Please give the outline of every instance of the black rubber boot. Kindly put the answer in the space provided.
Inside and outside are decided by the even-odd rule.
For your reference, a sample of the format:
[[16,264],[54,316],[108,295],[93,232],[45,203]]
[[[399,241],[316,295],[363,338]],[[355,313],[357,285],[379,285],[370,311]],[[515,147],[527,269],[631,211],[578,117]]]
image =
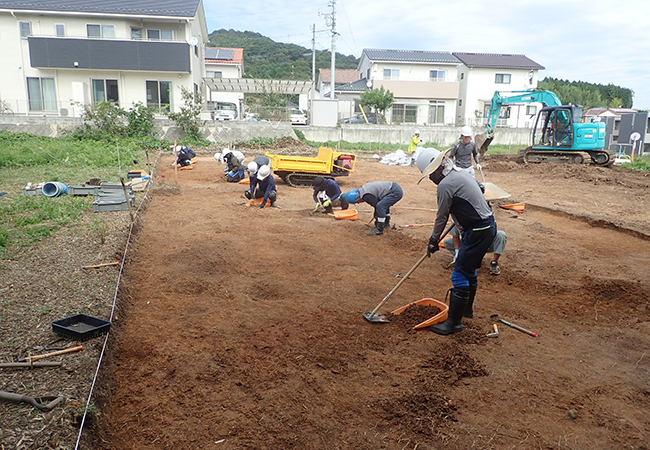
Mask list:
[[431,331],[441,335],[448,335],[462,331],[463,327],[462,321],[461,319],[468,301],[469,293],[469,288],[465,287],[451,288],[448,317],[445,322],[431,326]]
[[370,236],[378,235],[382,235],[383,234],[384,224],[383,222],[378,222],[377,220],[376,224],[376,228],[367,233]]
[[327,213],[333,213],[333,208],[331,204],[329,206],[325,207],[324,212]]
[[245,197],[250,200],[253,198],[253,194],[251,190],[246,190],[245,193]]
[[386,215],[384,224],[384,228],[388,230],[390,230],[390,215]]
[[470,318],[474,318],[473,308],[473,304],[477,289],[478,285],[477,278],[476,276],[474,277],[470,277],[469,280],[470,285],[469,286],[469,293],[468,302],[464,312],[463,317]]

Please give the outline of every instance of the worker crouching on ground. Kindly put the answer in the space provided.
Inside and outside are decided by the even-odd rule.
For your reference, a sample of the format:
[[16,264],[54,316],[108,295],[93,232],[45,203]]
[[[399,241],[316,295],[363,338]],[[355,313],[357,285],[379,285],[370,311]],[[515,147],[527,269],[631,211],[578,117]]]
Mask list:
[[478,285],[476,268],[480,267],[482,259],[496,236],[496,224],[492,211],[483,194],[482,185],[467,173],[456,168],[450,159],[446,158],[444,152],[433,158],[434,153],[424,150],[418,157],[417,166],[423,174],[418,183],[428,176],[431,181],[438,186],[437,191],[438,210],[434,228],[427,247],[427,256],[439,250],[439,242],[450,215],[462,234],[461,243],[451,278],[453,287],[450,291],[449,310],[447,320],[430,328],[437,334],[446,335],[462,331],[462,317],[473,317],[473,304]]
[[313,199],[316,203],[315,212],[322,208],[324,213],[333,213],[333,207],[341,207],[342,211],[348,209],[349,204],[346,198],[342,196],[340,186],[333,180],[319,176],[313,179]]
[[369,236],[382,235],[384,229],[390,229],[390,207],[396,204],[403,196],[403,190],[397,183],[388,181],[369,182],[359,189],[351,190],[344,194],[346,200],[350,203],[365,202],[374,207],[375,228],[367,233]]
[[227,163],[226,181],[231,182],[238,182],[244,178],[244,155],[240,152],[237,151],[237,155],[234,151],[230,151],[223,156],[224,161]]
[[[499,275],[501,271],[499,264],[499,259],[505,249],[507,241],[507,234],[502,230],[497,230],[496,235],[491,245],[487,250],[488,253],[493,252],[492,259],[490,263],[490,275]],[[443,242],[446,249],[452,254],[453,258],[451,265],[455,264],[456,259],[460,248],[461,242],[460,232],[456,226],[449,233],[452,237],[445,238]]]
[[252,193],[254,192],[257,181],[257,173],[260,167],[266,165],[271,168],[271,162],[269,158],[265,156],[258,156],[252,161],[248,164],[247,169],[249,173],[249,185],[250,195],[246,194],[247,198],[252,198]]
[[255,186],[245,193],[246,197],[251,200],[259,198],[264,198],[259,208],[264,208],[269,201],[271,206],[276,207],[277,192],[274,178],[271,174],[271,168],[267,165],[262,165],[259,169],[256,175],[256,179]]
[[192,165],[192,158],[196,157],[195,152],[186,146],[176,145],[174,148],[174,152],[177,157],[175,164],[181,167],[185,167],[191,165]]
[[475,171],[472,164],[472,158],[476,163],[476,167],[479,171],[482,167],[479,163],[479,158],[476,145],[471,139],[471,129],[468,125],[461,127],[461,140],[455,144],[450,150],[449,154],[449,158],[454,160],[456,166],[472,176],[475,176]]

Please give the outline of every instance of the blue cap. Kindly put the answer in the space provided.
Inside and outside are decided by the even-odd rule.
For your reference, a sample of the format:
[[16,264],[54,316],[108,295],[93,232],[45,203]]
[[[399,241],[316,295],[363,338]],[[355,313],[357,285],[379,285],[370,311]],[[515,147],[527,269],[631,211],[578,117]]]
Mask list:
[[358,189],[354,189],[349,191],[344,194],[343,195],[348,202],[353,204],[356,203],[359,194],[359,190]]

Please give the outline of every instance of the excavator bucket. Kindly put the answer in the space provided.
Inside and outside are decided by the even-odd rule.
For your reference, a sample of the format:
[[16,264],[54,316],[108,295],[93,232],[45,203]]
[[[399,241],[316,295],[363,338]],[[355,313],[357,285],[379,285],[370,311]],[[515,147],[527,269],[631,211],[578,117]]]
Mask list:
[[489,137],[485,134],[477,134],[475,137],[475,143],[478,149],[480,158],[481,157],[483,157],[487,151],[489,146],[493,139],[493,136]]

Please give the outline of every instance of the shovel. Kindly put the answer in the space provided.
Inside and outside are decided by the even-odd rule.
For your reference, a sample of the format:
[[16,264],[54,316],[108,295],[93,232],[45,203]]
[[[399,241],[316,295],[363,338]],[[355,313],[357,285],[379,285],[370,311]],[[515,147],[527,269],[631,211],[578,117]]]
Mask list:
[[492,183],[489,183],[485,181],[484,175],[481,168],[479,168],[483,181],[485,187],[485,191],[484,195],[486,200],[489,201],[501,199],[509,198],[511,195],[502,189]]
[[[391,322],[383,315],[376,315],[377,312],[385,303],[397,290],[409,277],[415,270],[424,260],[427,256],[427,251],[423,255],[407,273],[400,280],[397,284],[384,298],[376,307],[372,312],[363,313],[363,317],[368,321],[372,323],[386,323]],[[444,236],[448,234],[455,224],[452,221],[440,236]]]

